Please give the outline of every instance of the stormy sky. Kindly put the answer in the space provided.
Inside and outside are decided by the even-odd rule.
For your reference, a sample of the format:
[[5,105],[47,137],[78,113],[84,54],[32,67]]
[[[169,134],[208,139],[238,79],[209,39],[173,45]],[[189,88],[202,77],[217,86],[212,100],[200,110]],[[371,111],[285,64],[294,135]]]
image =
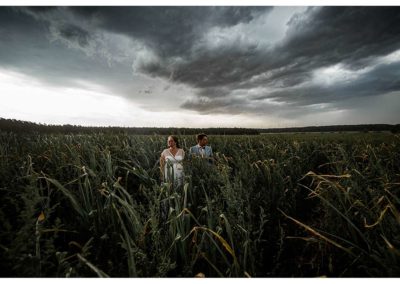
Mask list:
[[341,124],[400,123],[400,7],[382,6],[321,6],[317,7],[269,6],[88,6],[25,7],[0,6],[0,117],[18,119],[51,124],[182,127],[280,127]]

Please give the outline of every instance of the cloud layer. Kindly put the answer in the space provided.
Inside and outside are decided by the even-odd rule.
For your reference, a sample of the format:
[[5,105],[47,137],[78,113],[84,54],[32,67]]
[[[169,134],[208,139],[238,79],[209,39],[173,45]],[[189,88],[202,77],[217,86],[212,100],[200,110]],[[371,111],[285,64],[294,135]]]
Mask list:
[[[311,114],[320,115],[327,111],[353,110],[358,115],[353,119],[362,121],[361,101],[379,97],[383,100],[400,89],[400,7],[174,7],[132,7],[0,7],[0,66],[32,75],[50,84],[64,87],[74,85],[83,87],[95,84],[102,85],[115,95],[131,99],[145,109],[169,111],[179,109],[205,114],[243,114],[256,116],[273,115],[277,118],[299,120]],[[400,101],[391,96],[390,101],[400,106]],[[397,121],[393,112],[388,120]]]

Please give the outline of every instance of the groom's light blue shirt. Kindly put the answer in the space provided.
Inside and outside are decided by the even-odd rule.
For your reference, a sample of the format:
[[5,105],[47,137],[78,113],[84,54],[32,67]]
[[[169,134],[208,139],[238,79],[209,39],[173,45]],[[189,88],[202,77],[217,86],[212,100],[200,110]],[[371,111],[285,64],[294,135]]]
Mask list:
[[213,155],[212,149],[210,146],[206,146],[202,147],[200,145],[196,145],[191,147],[189,152],[190,152],[191,155],[197,155],[203,157],[203,158],[206,157],[206,158],[214,156]]

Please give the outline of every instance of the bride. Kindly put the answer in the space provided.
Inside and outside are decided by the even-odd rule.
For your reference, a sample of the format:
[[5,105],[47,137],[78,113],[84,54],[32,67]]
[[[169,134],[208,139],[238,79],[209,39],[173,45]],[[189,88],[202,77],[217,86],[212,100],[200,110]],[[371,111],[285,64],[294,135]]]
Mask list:
[[183,184],[183,178],[184,174],[183,167],[183,161],[185,154],[184,150],[179,147],[179,143],[177,137],[173,135],[169,136],[167,141],[168,145],[168,148],[163,150],[161,154],[160,161],[160,166],[162,178],[163,182],[170,182],[175,185],[179,186]]

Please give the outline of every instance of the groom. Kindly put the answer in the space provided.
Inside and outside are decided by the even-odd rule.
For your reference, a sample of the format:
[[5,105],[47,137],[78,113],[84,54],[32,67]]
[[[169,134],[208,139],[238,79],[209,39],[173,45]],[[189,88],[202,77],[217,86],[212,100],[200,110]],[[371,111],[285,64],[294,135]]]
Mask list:
[[190,148],[190,155],[193,156],[198,156],[202,158],[205,158],[209,160],[209,162],[212,162],[213,152],[212,153],[212,148],[209,146],[207,146],[208,142],[208,138],[206,134],[202,133],[197,135],[197,140],[198,144]]

